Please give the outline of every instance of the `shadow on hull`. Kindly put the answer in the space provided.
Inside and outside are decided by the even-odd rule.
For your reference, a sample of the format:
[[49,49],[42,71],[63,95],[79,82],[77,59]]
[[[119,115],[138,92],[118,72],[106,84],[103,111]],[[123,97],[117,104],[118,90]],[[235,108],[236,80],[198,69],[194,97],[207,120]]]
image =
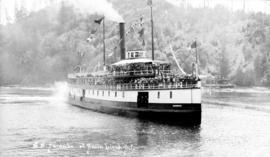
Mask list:
[[98,105],[94,104],[90,104],[86,102],[80,101],[69,100],[69,104],[85,109],[107,114],[132,118],[137,118],[140,120],[146,121],[150,121],[156,123],[169,125],[184,126],[189,126],[187,127],[194,126],[200,126],[201,122],[201,110],[197,110],[188,112],[159,112],[147,111],[132,109],[133,110],[123,108],[103,106],[99,104]]

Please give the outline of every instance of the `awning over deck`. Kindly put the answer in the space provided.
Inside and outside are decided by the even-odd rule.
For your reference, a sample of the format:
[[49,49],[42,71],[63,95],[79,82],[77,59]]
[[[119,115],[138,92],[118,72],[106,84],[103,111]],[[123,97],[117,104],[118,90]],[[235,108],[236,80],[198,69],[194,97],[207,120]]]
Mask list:
[[130,64],[135,64],[139,63],[148,64],[150,63],[155,64],[169,64],[169,62],[164,61],[154,60],[154,61],[150,59],[145,59],[146,58],[142,59],[134,59],[122,60],[111,65],[114,66],[120,66]]

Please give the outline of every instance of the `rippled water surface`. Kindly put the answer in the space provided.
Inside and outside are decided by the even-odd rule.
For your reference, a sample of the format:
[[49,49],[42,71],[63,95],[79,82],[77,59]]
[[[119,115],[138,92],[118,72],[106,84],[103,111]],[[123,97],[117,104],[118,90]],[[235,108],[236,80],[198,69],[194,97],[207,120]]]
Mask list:
[[[57,85],[57,88],[2,87],[0,97],[0,156],[147,156],[162,156],[166,157],[171,156],[269,156],[270,152],[270,113],[256,110],[227,106],[213,105],[203,104],[202,124],[198,127],[173,126],[134,119],[98,113],[72,106],[66,103],[62,93],[66,89],[61,85]],[[244,104],[252,96],[252,100],[248,101],[250,105],[265,106],[269,105],[270,91],[265,91],[261,93],[256,92],[251,94],[239,91],[222,91],[217,93],[206,96],[216,100],[220,99],[224,101],[236,101]],[[240,98],[245,96],[247,99]]]

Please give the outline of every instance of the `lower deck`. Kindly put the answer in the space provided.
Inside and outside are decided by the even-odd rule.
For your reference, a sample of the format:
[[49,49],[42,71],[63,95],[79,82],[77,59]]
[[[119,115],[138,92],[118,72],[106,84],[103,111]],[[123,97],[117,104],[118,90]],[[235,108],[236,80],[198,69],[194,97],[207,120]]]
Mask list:
[[[159,104],[159,106],[164,106],[161,104],[173,104],[175,108],[179,107],[183,104],[187,104],[191,106],[194,104],[201,104],[201,89],[199,88],[194,88],[172,89],[157,89],[145,90],[147,89],[141,90],[114,90],[98,89],[90,88],[86,86],[69,86],[69,95],[72,97],[81,97],[86,100],[88,99],[95,100],[109,101],[121,103],[137,103],[138,105],[153,104]],[[151,105],[148,106],[151,107]]]
[[120,109],[136,111],[143,112],[186,112],[201,111],[201,103],[186,104],[184,103],[150,103],[145,100],[142,102],[127,102],[113,101],[97,99],[85,98],[83,97],[73,96],[69,95],[69,101],[72,102],[85,105],[81,107],[84,107],[98,110],[103,107],[110,108],[116,108]]
[[85,87],[75,87],[69,86],[69,103],[80,107],[106,113],[123,115],[141,116],[157,120],[161,117],[161,120],[167,119],[171,122],[177,121],[185,119],[191,120],[200,123],[201,119],[201,88],[195,88],[175,89],[161,90],[111,90],[93,89]]

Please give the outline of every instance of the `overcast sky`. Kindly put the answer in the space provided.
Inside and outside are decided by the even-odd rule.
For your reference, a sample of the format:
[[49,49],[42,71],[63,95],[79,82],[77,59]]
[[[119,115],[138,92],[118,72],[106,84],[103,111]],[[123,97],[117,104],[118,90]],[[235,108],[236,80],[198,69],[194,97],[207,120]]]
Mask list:
[[[233,11],[241,10],[245,10],[247,12],[263,12],[269,14],[270,12],[270,0],[267,1],[263,0],[165,0],[173,4],[178,6],[181,5],[187,7],[189,6],[194,7],[208,7],[212,8],[218,5],[222,5]],[[21,8],[21,7],[25,8],[28,12],[37,11],[49,5],[53,2],[62,1],[60,0],[0,0],[0,24],[6,24],[9,20],[9,22],[13,22],[16,8]],[[90,3],[91,5],[100,4],[102,5],[104,3],[98,3],[96,2],[105,1],[107,0],[90,0],[86,1],[84,2],[89,2],[91,1],[96,3]],[[77,1],[83,1],[81,0],[69,0],[74,2],[77,3]],[[110,5],[104,5],[104,9],[105,7]],[[83,9],[87,6],[82,6]],[[155,0],[153,0],[154,3]]]
[[169,2],[176,5],[182,5],[186,7],[188,6],[197,7],[208,7],[212,8],[218,5],[221,5],[226,7],[231,10],[235,11],[240,10],[244,10],[247,12],[259,12],[270,13],[270,1],[268,0],[166,0]]

